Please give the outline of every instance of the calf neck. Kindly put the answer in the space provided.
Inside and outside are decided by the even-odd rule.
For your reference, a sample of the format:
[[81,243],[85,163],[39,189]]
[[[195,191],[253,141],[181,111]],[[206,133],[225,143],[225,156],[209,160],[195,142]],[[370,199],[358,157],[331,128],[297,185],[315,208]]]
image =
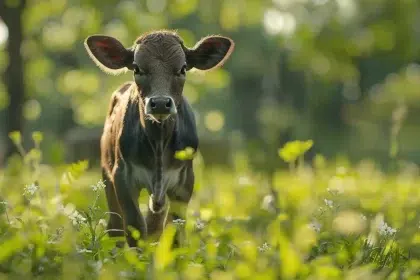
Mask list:
[[[221,66],[230,55],[234,47],[233,41],[227,37],[217,36],[209,36],[202,39],[192,48],[185,47],[183,41],[174,31],[158,31],[146,34],[138,38],[132,47],[126,48],[115,38],[102,35],[94,35],[87,38],[85,44],[88,53],[95,63],[105,72],[116,75],[128,71],[133,72],[133,81],[124,84],[112,94],[101,140],[101,155],[102,175],[106,185],[105,191],[109,209],[111,213],[108,223],[109,235],[114,236],[125,235],[129,246],[136,246],[137,242],[130,233],[130,229],[138,230],[142,239],[159,236],[166,223],[174,219],[185,218],[187,206],[193,193],[194,177],[192,159],[182,160],[175,158],[175,153],[188,147],[197,150],[198,146],[195,117],[190,105],[183,95],[183,89],[187,73],[190,69],[208,70]],[[139,194],[143,188],[149,192],[149,203],[146,218],[141,213],[138,203]],[[176,242],[180,241],[179,231]]]

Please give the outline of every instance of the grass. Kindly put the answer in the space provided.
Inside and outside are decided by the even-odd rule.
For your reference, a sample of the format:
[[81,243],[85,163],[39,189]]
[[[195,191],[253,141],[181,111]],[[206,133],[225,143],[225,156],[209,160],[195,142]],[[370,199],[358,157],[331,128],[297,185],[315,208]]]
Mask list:
[[[253,172],[243,155],[238,155],[233,169],[229,171],[205,166],[201,158],[196,157],[196,192],[190,204],[186,221],[178,220],[166,229],[158,243],[140,244],[142,252],[127,248],[114,250],[116,240],[109,238],[105,227],[108,216],[99,170],[89,169],[85,161],[70,165],[50,166],[42,164],[39,144],[42,140],[42,134],[34,134],[35,148],[26,153],[20,145],[20,136],[12,135],[22,154],[11,159],[7,169],[0,172],[1,217],[0,222],[0,279],[259,279],[420,279],[420,183],[417,167],[409,164],[401,165],[396,175],[382,173],[370,160],[363,161],[354,166],[341,162],[328,162],[320,155],[311,163],[304,163],[303,155],[312,146],[312,142],[293,142],[279,152],[279,156],[290,164],[290,170],[279,170],[271,176]],[[185,247],[172,250],[170,245],[177,227],[185,227],[188,235],[188,243]],[[146,193],[140,199],[142,209],[146,207]]]

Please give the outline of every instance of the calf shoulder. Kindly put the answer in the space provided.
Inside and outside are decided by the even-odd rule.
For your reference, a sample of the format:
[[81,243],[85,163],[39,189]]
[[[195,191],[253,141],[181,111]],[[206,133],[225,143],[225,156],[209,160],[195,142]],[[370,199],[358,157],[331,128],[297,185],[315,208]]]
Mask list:
[[178,121],[174,133],[173,142],[173,146],[175,150],[182,150],[188,147],[192,148],[197,151],[199,143],[197,132],[195,116],[192,108],[188,102],[185,97],[184,97],[179,107],[178,114]]
[[[101,149],[101,163],[102,167],[109,177],[111,177],[112,171],[117,161],[123,158],[119,147],[120,138],[123,136],[124,122],[131,117],[127,113],[133,105],[130,97],[133,84],[130,82],[126,82],[115,91],[113,92],[109,106],[100,143]],[[131,116],[132,119],[134,116]]]

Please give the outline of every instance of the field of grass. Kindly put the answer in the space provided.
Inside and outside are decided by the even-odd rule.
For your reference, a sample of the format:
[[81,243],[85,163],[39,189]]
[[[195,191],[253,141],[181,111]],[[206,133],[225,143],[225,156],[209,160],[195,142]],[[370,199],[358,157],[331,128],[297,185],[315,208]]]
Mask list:
[[[279,163],[285,159],[290,165],[289,170],[279,170],[271,176],[253,172],[243,154],[236,154],[234,168],[228,171],[205,166],[198,155],[195,160],[196,174],[196,193],[190,204],[186,221],[178,219],[166,229],[159,242],[144,244],[140,242],[141,252],[128,248],[114,249],[116,240],[108,238],[105,227],[108,216],[99,170],[87,169],[86,162],[57,166],[44,165],[38,147],[43,135],[34,133],[35,148],[11,159],[7,169],[0,171],[0,214],[0,279],[264,279],[420,279],[420,180],[417,165],[400,163],[396,174],[388,175],[380,171],[373,162],[366,160],[351,167],[346,161],[327,162],[322,156],[316,156],[313,162],[303,162],[303,155],[311,146],[310,142],[296,142],[286,146],[279,153]],[[185,227],[188,237],[187,246],[172,250],[171,243],[177,227]],[[140,200],[141,208],[145,207],[145,194]],[[20,143],[19,135],[13,135],[16,144]]]

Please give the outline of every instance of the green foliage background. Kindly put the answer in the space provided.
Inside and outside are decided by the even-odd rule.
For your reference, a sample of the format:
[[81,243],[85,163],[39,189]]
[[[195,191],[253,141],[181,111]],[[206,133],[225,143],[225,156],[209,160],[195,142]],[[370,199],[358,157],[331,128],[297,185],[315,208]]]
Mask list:
[[[11,135],[20,153],[9,160],[7,168],[0,171],[1,218],[0,227],[0,278],[11,279],[94,279],[287,279],[420,279],[420,195],[418,165],[420,161],[418,108],[420,72],[420,2],[413,0],[398,1],[386,0],[361,1],[357,0],[122,0],[26,0],[22,15],[24,36],[20,52],[24,61],[25,100],[23,104],[25,124],[22,134]],[[206,73],[189,73],[184,92],[196,111],[202,150],[195,160],[197,177],[196,194],[191,203],[187,222],[181,221],[169,228],[158,244],[142,244],[142,255],[126,248],[112,252],[115,241],[108,238],[103,225],[108,216],[97,168],[97,144],[111,92],[131,76],[127,74],[115,77],[102,73],[89,58],[82,44],[87,35],[99,33],[115,36],[129,47],[142,32],[163,28],[177,29],[189,47],[207,34],[220,34],[232,37],[236,44],[235,52],[222,69]],[[7,139],[4,116],[10,97],[0,81],[0,157]],[[168,249],[175,227],[185,226],[189,235],[189,246],[173,251]],[[5,41],[0,46],[0,73],[4,73],[8,63]],[[24,0],[3,0],[10,8]],[[140,201],[143,208],[146,199],[145,194]]]

